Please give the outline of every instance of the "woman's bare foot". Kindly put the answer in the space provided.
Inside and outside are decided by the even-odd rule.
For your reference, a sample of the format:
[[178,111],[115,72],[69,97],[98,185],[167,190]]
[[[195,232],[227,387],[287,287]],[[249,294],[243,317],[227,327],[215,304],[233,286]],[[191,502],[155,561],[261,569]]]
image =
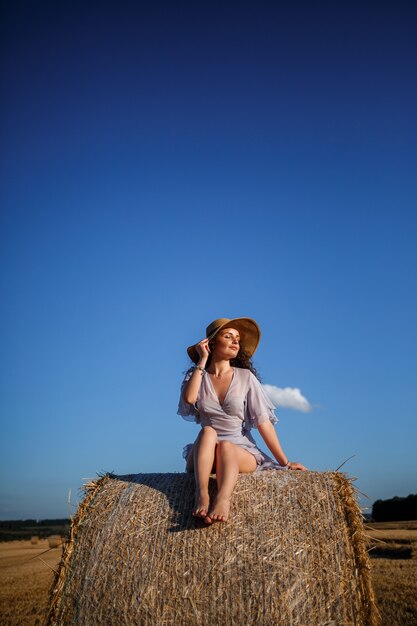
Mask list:
[[193,507],[192,516],[202,518],[207,518],[208,510],[210,501],[208,492],[202,492],[196,488],[195,494],[194,509]]
[[217,496],[214,501],[213,506],[208,513],[208,518],[214,522],[216,521],[225,522],[228,520],[230,507],[230,498],[226,497],[221,497]]

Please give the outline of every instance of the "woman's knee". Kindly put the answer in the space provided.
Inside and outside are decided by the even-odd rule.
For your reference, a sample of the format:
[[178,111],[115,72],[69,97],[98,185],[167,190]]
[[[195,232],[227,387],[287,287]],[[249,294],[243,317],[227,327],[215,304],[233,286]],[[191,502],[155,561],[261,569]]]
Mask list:
[[237,446],[231,442],[226,440],[223,440],[217,443],[216,452],[217,455],[228,454],[233,453]]

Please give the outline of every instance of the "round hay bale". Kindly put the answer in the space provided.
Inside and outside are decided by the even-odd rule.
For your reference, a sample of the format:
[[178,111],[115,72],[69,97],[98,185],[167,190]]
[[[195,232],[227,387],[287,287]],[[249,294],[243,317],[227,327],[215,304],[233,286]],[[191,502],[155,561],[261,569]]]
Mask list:
[[31,544],[33,545],[37,545],[39,542],[39,536],[32,536],[31,539]]
[[[194,626],[205,624],[273,626],[376,625],[378,618],[370,578],[370,569],[361,515],[350,479],[337,472],[271,472],[248,475],[240,475],[232,499],[230,522],[207,526],[191,517],[194,491],[194,477],[186,474],[143,474],[124,476],[108,475],[86,486],[86,494],[73,521],[58,573],[52,589],[48,623],[61,625]],[[211,483],[211,495],[215,490],[214,479]]]
[[62,539],[60,535],[51,535],[47,537],[49,548],[55,548],[61,546],[62,542]]

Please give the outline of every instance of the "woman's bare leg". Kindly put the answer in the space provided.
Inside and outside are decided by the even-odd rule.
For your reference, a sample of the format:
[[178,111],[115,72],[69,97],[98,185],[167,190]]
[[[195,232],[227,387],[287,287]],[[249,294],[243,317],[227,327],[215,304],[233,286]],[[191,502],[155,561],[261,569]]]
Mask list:
[[215,457],[215,452],[217,441],[217,433],[212,427],[207,426],[202,428],[200,433],[196,440],[187,462],[187,471],[194,471],[196,487],[195,496],[195,502],[192,514],[198,517],[207,518],[209,503],[209,494],[208,489],[209,481],[209,477],[212,471]]
[[216,462],[217,496],[207,516],[213,521],[227,521],[230,507],[230,498],[237,480],[239,473],[250,473],[256,470],[256,459],[252,454],[238,446],[228,441],[220,441],[216,448]]

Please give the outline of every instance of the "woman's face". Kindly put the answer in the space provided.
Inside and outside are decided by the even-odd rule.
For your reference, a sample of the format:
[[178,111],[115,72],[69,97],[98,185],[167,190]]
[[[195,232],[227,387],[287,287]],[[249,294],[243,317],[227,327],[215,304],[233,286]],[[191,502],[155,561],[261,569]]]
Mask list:
[[236,357],[240,348],[240,334],[236,329],[230,328],[225,328],[218,332],[216,336],[213,350],[213,354],[218,358],[230,360]]

